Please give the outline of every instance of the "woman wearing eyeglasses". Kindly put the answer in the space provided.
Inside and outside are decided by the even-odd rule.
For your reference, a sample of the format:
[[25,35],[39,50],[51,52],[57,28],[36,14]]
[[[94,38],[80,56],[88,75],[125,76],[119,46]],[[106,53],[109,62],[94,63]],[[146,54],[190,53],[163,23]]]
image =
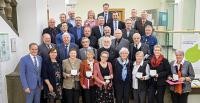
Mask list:
[[96,97],[96,103],[114,103],[113,94],[112,83],[113,75],[112,66],[110,62],[107,62],[107,61],[109,57],[109,53],[107,51],[103,51],[102,53],[101,51],[100,58],[100,62],[94,64],[94,73],[95,85],[97,85],[96,95],[97,99]]

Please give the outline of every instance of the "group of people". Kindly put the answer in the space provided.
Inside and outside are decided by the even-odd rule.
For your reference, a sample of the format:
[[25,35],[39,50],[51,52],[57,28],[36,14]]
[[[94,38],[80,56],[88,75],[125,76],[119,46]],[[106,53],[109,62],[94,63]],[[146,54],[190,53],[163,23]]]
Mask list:
[[166,80],[178,82],[176,85],[170,85],[171,95],[173,103],[187,103],[187,97],[191,89],[191,82],[194,78],[194,71],[190,62],[184,60],[184,52],[178,49],[175,53],[176,59],[170,63],[168,61],[162,54],[162,47],[158,45],[156,37],[153,34],[152,22],[147,20],[147,12],[142,10],[141,17],[137,17],[137,9],[132,9],[131,14],[133,15],[124,22],[119,20],[119,16],[118,12],[109,13],[109,4],[105,3],[103,6],[103,12],[98,15],[97,19],[95,18],[95,14],[93,10],[88,11],[88,18],[84,22],[84,26],[82,26],[82,20],[80,16],[75,17],[75,12],[73,11],[68,12],[69,19],[65,18],[67,17],[65,13],[60,14],[60,19],[61,23],[56,27],[54,18],[49,19],[48,27],[43,30],[42,39],[43,42],[39,45],[35,43],[29,43],[29,49],[30,53],[24,56],[20,60],[20,77],[23,88],[26,94],[26,103],[79,103],[81,95],[83,103],[129,103],[130,97],[133,97],[133,103],[158,103],[164,103],[164,96],[165,90],[168,85]]

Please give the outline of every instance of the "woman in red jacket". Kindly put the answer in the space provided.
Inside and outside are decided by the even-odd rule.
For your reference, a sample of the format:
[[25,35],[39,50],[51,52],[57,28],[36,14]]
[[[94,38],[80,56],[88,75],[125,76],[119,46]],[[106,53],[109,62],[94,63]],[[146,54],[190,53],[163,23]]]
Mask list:
[[84,103],[95,103],[95,89],[96,91],[95,87],[96,88],[94,84],[93,72],[94,70],[94,64],[98,62],[98,61],[94,59],[94,53],[93,49],[89,49],[88,51],[87,49],[87,59],[82,61],[80,65],[80,83],[83,89],[83,99]]
[[106,51],[102,51],[100,55],[100,59],[101,59],[99,63],[95,63],[94,68],[94,73],[95,85],[97,85],[96,95],[97,99],[96,97],[96,103],[114,103],[113,94],[112,83],[113,75],[112,66],[110,62],[107,62],[109,55],[110,54]]

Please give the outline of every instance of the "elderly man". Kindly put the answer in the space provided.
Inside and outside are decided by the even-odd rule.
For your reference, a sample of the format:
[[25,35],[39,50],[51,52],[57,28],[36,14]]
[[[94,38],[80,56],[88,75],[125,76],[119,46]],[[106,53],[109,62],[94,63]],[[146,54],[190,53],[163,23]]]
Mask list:
[[45,35],[44,33],[42,37],[43,43],[39,45],[38,49],[38,53],[42,58],[44,60],[48,59],[49,56],[48,53],[51,48],[55,47],[55,44],[51,43],[51,38],[49,34],[47,33],[45,33]]
[[[56,37],[56,44],[58,45],[63,43],[62,37],[63,33],[67,32],[68,34],[68,26],[66,22],[62,22],[64,23],[61,23],[61,33],[57,34]],[[69,42],[75,43],[75,39],[73,35],[71,34],[70,33],[71,41]]]
[[100,60],[100,56],[101,52],[105,51],[109,52],[109,56],[108,61],[112,63],[113,63],[114,59],[118,56],[116,56],[116,52],[114,48],[112,47],[111,46],[111,39],[108,37],[104,37],[102,41],[103,47],[99,48],[97,51],[98,60]]
[[132,28],[132,19],[127,19],[126,18],[125,23],[126,28],[124,29],[122,29],[122,33],[123,33],[122,37],[126,39],[131,43],[132,43],[132,36],[135,32],[135,30],[136,29]]
[[79,16],[75,18],[75,25],[76,23],[75,27],[71,28],[69,32],[74,35],[76,45],[77,44],[78,45],[80,43],[81,39],[83,36],[83,29],[81,16],[80,18]]
[[111,29],[111,35],[114,35],[112,34],[116,31],[114,30],[120,29],[121,30],[125,28],[125,23],[119,20],[119,13],[117,12],[113,12],[113,16],[112,14],[113,21],[109,22],[108,25]]
[[116,49],[114,50],[118,52],[119,52],[119,50],[123,47],[129,48],[129,41],[123,38],[122,37],[122,31],[119,29],[117,29],[117,31],[116,29],[114,33],[115,39],[112,40],[112,42],[111,46]]
[[19,66],[19,70],[20,78],[22,85],[24,91],[26,96],[26,103],[40,103],[40,97],[42,85],[41,74],[41,69],[42,59],[39,55],[38,57],[38,45],[36,43],[32,43],[30,44],[29,45],[29,51],[30,53],[24,56],[20,59]]
[[147,16],[148,16],[147,12],[145,11],[146,10],[142,11],[141,15],[141,19],[140,20],[135,22],[135,27],[134,28],[138,31],[141,36],[145,35],[145,26],[147,25],[151,25],[152,27],[152,22],[147,20]]
[[48,27],[44,29],[43,28],[43,33],[41,34],[45,35],[43,34],[48,33],[50,35],[51,39],[51,43],[57,44],[56,43],[56,35],[58,34],[59,30],[55,25],[55,19],[54,18],[50,18],[48,22]]
[[103,6],[103,12],[97,15],[99,16],[96,17],[103,16],[104,17],[105,23],[106,24],[110,22],[112,22],[112,14],[113,13],[109,12],[109,4],[108,3],[104,3]]
[[93,50],[95,55],[95,59],[97,59],[97,50],[94,48],[90,46],[90,41],[87,37],[83,37],[81,43],[82,44],[82,48],[80,49],[79,50],[79,57],[81,60],[85,60],[87,56],[86,53],[87,55],[87,50],[92,49]]
[[57,44],[58,56],[60,61],[61,61],[65,59],[69,58],[69,53],[70,49],[75,48],[78,52],[78,48],[79,49],[77,45],[73,43],[70,43],[70,40],[71,38],[69,33],[65,33],[62,35],[63,43],[58,45]]
[[74,10],[70,10],[68,13],[69,19],[68,17],[67,22],[73,25],[74,28],[75,24],[75,11]]
[[99,48],[100,48],[104,45],[102,45],[102,41],[104,37],[108,37],[112,40],[113,39],[115,39],[115,37],[111,35],[111,28],[109,26],[105,26],[104,29],[104,34],[106,34],[102,37],[98,39]]
[[89,27],[85,27],[84,30],[84,37],[87,37],[90,41],[90,46],[97,49],[98,47],[98,41],[96,37],[92,35],[91,34],[91,28]]
[[135,61],[136,60],[135,55],[137,51],[143,51],[144,55],[144,59],[147,60],[149,59],[150,54],[150,50],[148,45],[144,43],[141,43],[141,37],[139,33],[134,33],[132,39],[133,39],[133,43],[131,43],[129,47],[130,55],[129,56],[130,60]]
[[[57,25],[58,30],[59,28],[59,34],[62,30],[61,29],[62,23],[67,22],[67,17],[65,13],[61,13],[60,16],[60,24]],[[69,23],[67,23],[67,25],[69,29],[68,30],[73,27],[73,25]]]
[[99,16],[98,19],[98,26],[93,27],[92,30],[92,35],[96,37],[97,39],[101,38],[104,34],[103,30],[104,32],[104,23],[105,25],[104,17],[103,16]]

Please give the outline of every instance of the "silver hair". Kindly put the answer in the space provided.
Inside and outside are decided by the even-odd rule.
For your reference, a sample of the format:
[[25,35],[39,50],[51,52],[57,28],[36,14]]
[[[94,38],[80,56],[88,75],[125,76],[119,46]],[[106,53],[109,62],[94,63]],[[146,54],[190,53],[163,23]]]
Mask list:
[[92,53],[93,55],[94,56],[95,56],[94,49],[87,49],[87,53]]
[[184,51],[182,50],[176,50],[175,53],[175,55],[180,54],[184,56]]
[[62,38],[65,36],[69,37],[71,41],[71,37],[69,33],[66,32],[62,34]]
[[129,51],[126,47],[122,47],[119,52],[120,55],[122,52],[127,52],[129,55]]
[[137,51],[135,55],[135,56],[140,55],[144,56],[144,55],[143,51]]

